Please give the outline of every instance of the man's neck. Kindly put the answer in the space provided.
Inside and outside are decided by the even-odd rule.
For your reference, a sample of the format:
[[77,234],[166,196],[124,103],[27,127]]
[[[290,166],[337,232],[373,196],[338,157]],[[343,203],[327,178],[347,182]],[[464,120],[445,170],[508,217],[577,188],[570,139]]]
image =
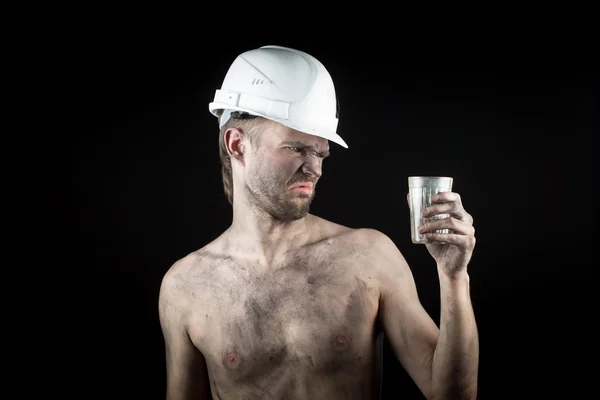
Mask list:
[[309,227],[312,222],[312,217],[309,213],[303,218],[291,221],[285,221],[279,220],[266,213],[253,209],[236,210],[234,206],[233,220],[228,232],[229,240],[234,242],[232,248],[244,258],[250,258],[262,265],[267,266],[271,265],[291,250],[298,248],[308,241],[310,231]]

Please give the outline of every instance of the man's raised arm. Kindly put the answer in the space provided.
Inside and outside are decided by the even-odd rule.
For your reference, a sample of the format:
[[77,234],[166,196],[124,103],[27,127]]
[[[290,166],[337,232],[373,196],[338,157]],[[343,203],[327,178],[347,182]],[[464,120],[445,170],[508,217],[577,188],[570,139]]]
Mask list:
[[406,261],[391,239],[382,234],[375,234],[374,246],[376,266],[381,284],[381,291],[379,317],[389,341],[399,361],[427,399],[475,399],[477,395],[477,388],[479,351],[478,334],[469,292],[469,278],[465,269],[449,271],[441,258],[436,259],[440,281],[441,312],[439,329],[420,303],[412,273]]

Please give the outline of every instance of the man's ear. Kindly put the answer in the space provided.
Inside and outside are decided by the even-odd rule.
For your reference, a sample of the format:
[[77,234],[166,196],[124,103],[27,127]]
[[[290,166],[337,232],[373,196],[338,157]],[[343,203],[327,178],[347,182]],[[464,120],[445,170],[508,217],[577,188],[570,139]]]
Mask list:
[[243,140],[244,138],[243,132],[236,128],[231,126],[224,134],[224,140],[227,151],[232,160],[234,160],[244,165],[244,157],[245,145]]

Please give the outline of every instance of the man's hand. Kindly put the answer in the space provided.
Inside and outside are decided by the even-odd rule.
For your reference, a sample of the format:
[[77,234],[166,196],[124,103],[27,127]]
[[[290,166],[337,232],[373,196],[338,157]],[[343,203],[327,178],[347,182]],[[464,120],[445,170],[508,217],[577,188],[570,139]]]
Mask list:
[[[430,220],[419,227],[419,233],[424,233],[429,242],[443,242],[443,244],[431,243],[426,243],[426,247],[446,276],[453,278],[457,277],[464,273],[471,258],[476,242],[472,216],[464,210],[459,193],[452,192],[442,192],[432,196],[432,205],[421,212],[423,217]],[[449,218],[439,219],[429,219],[438,214],[450,214]],[[441,229],[450,229],[452,233],[444,234],[434,232]]]

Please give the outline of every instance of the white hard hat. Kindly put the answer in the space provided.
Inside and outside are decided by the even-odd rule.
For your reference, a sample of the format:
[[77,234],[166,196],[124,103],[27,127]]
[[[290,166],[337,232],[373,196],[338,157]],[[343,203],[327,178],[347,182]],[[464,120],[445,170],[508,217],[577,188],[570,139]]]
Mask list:
[[270,45],[243,52],[234,60],[227,73],[220,89],[216,90],[213,102],[209,103],[209,112],[218,117],[218,110],[223,110],[218,126],[223,126],[233,111],[243,112],[273,120],[298,131],[328,139],[348,149],[346,142],[336,133],[338,122],[336,96],[332,78],[321,62],[305,52],[285,47]]

